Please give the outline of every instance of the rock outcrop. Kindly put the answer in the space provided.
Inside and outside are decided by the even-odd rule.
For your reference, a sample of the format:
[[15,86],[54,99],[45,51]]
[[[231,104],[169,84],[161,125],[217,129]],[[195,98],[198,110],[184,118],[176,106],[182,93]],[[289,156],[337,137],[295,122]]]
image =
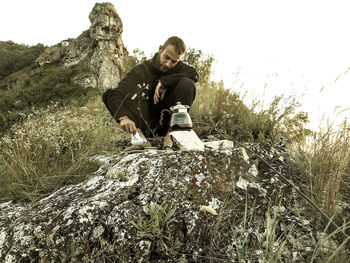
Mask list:
[[[283,245],[282,261],[303,262],[303,258],[315,246],[315,238],[310,224],[300,216],[300,211],[296,212],[291,210],[295,202],[289,188],[273,172],[261,174],[243,147],[217,150],[208,150],[200,152],[178,151],[153,151],[129,154],[124,153],[114,156],[102,156],[98,157],[102,164],[99,170],[86,181],[77,185],[66,186],[37,203],[24,205],[10,202],[0,204],[0,261],[8,263],[13,262],[236,262],[238,256],[248,262],[258,262],[267,250],[271,255],[281,252],[277,249]],[[284,196],[285,191],[290,193]]]
[[127,52],[122,41],[122,37],[123,27],[122,22],[113,5],[109,3],[96,3],[89,16],[91,24],[90,28],[82,33],[78,38],[66,40],[52,47],[49,47],[36,61],[37,65],[42,66],[48,65],[54,63],[58,63],[65,67],[71,67],[75,65],[80,64],[82,68],[88,69],[74,77],[74,81],[86,87],[91,87],[103,90],[115,87],[120,80],[122,67],[122,61]]

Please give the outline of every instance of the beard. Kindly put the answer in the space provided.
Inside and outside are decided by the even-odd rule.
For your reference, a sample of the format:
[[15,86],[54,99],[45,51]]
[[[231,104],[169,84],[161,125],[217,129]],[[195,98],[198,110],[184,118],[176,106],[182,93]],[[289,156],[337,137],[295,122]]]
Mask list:
[[161,63],[160,58],[160,54],[159,52],[156,58],[156,62],[155,65],[157,69],[163,72],[168,72],[170,69],[166,66],[162,64]]
[[170,70],[167,66],[161,65],[160,68],[161,71],[164,72],[168,72]]

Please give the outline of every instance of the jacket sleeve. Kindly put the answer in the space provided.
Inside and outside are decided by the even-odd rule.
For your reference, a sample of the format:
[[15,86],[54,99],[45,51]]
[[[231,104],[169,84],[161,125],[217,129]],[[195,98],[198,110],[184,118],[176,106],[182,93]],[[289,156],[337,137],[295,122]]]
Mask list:
[[116,121],[119,122],[119,118],[123,116],[131,116],[131,112],[128,108],[133,105],[133,98],[137,92],[137,86],[139,82],[140,76],[140,68],[136,66],[128,73],[124,79],[119,82],[117,88],[111,90],[108,96],[107,101],[108,108]]
[[177,84],[179,80],[185,77],[189,78],[196,82],[199,80],[199,76],[195,68],[186,64],[187,63],[179,62],[173,69],[168,72],[168,74],[162,76],[160,79],[162,86],[167,90],[173,87]]

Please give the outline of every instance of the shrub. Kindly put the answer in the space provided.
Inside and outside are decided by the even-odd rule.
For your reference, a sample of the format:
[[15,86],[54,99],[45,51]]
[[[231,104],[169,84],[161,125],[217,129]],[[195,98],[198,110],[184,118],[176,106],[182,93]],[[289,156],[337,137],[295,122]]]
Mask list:
[[128,55],[123,58],[123,70],[121,76],[122,80],[126,75],[132,68],[138,64],[139,64],[148,59],[142,50],[138,49],[134,49],[132,55]]
[[183,58],[183,61],[194,67],[197,71],[199,75],[199,83],[200,85],[207,84],[211,82],[212,73],[212,69],[211,68],[214,61],[214,57],[212,55],[208,55],[204,54],[201,50],[197,50],[193,48],[189,48],[186,52]]
[[45,46],[41,44],[37,44],[36,46],[29,46],[17,44],[11,41],[4,42],[0,40],[0,58],[1,56],[0,65],[0,80],[4,79],[5,77],[26,67],[31,65],[41,53],[45,50]]
[[35,72],[31,76],[21,83],[10,89],[5,91],[1,91],[0,104],[0,132],[4,132],[9,127],[20,120],[21,120],[21,113],[30,113],[33,107],[36,108],[44,107],[53,101],[58,102],[62,105],[67,105],[73,102],[81,104],[87,101],[90,93],[96,95],[97,91],[83,87],[74,83],[71,79],[76,73],[78,66],[70,70],[63,69],[53,66],[42,68]]

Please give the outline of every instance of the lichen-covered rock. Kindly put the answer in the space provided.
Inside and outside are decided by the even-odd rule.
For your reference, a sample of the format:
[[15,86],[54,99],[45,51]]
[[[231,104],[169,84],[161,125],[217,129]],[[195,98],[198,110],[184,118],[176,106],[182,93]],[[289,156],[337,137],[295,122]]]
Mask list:
[[[236,149],[210,150],[200,152],[178,151],[155,151],[99,157],[103,164],[98,171],[86,181],[77,185],[66,186],[35,204],[15,204],[11,202],[0,204],[0,262],[15,262],[203,262],[207,259],[217,257],[218,262],[235,262],[238,255],[250,262],[258,262],[262,252],[270,249],[271,254],[275,253],[282,241],[286,240],[286,247],[298,247],[298,254],[294,255],[292,250],[285,249],[283,258],[302,262],[302,252],[307,253],[315,243],[310,224],[290,210],[291,197],[283,198],[282,191],[288,187],[276,178],[272,180],[267,176],[261,178],[255,166],[243,148]],[[277,236],[273,240],[271,233]]]
[[96,3],[89,16],[91,24],[90,29],[90,37],[93,39],[95,44],[93,53],[91,57],[91,67],[94,74],[98,76],[97,83],[99,89],[114,88],[121,78],[122,59],[126,52],[122,40],[123,27],[122,22],[113,5],[109,3]]

